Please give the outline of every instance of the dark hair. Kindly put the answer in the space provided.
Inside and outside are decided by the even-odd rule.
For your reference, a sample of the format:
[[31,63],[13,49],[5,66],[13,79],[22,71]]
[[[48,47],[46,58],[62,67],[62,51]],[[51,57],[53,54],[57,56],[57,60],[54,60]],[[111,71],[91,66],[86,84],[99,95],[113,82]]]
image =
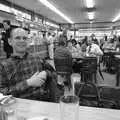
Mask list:
[[111,38],[110,41],[110,43],[114,43],[114,38]]
[[48,35],[51,35],[50,31],[49,33],[48,31]]
[[75,44],[76,46],[77,42],[75,39],[74,39],[72,39],[72,44]]
[[28,28],[23,27],[23,29],[29,33],[30,33],[30,29]]
[[92,38],[92,40],[95,44],[99,45],[99,43],[97,39],[95,38],[96,39]]
[[84,38],[81,43],[82,44],[86,44],[88,47],[88,40]]
[[47,34],[43,33],[43,37],[47,36],[45,35]]
[[107,41],[107,36],[103,37],[105,38],[105,41]]
[[118,40],[120,43],[120,36],[118,36]]
[[0,28],[4,28],[3,24],[1,22],[0,24]]
[[3,24],[4,23],[6,22],[8,25],[12,25],[11,24],[10,20],[3,20]]
[[58,40],[60,42],[58,44],[63,46],[66,45],[67,40],[66,37],[62,36],[60,36]]

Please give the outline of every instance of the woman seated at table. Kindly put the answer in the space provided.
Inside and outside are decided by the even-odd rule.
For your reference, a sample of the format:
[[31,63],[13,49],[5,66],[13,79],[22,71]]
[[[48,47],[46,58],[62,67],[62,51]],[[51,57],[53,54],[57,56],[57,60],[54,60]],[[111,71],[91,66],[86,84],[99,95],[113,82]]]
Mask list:
[[86,50],[88,45],[87,36],[85,36],[85,37],[82,41],[81,48],[81,52],[82,56],[85,56],[86,54]]
[[99,46],[100,45],[95,44],[95,43],[94,39],[90,37],[90,39],[88,41],[88,46],[86,50],[86,56],[88,56],[92,57],[90,56],[95,57],[103,55],[103,53]]
[[72,56],[74,56],[78,54],[78,51],[76,47],[75,48],[75,44],[74,46],[71,41],[68,41],[67,46],[68,50],[71,52]]

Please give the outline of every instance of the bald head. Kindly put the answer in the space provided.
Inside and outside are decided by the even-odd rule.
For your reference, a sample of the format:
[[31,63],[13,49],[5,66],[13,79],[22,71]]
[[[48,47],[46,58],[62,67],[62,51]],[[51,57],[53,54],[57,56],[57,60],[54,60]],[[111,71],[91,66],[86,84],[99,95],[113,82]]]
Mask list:
[[14,29],[13,29],[11,33],[11,37],[12,37],[17,34],[17,35],[22,34],[20,33],[26,34],[27,37],[27,31],[26,31],[22,28],[16,28]]
[[18,53],[24,52],[22,53],[26,52],[28,44],[28,36],[27,31],[23,30],[25,29],[19,28],[14,28],[16,29],[12,30],[11,35],[11,44],[13,48],[13,52]]

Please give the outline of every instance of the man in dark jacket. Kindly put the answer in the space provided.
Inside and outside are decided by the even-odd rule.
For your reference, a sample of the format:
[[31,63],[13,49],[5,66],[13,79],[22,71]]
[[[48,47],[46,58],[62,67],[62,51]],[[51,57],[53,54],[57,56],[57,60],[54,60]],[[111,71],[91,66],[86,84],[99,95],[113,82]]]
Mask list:
[[9,44],[8,39],[10,38],[11,28],[11,24],[9,20],[4,20],[3,23],[4,28],[4,32],[2,33],[2,37],[4,48],[5,53],[6,51],[6,56],[8,59],[13,51],[13,49],[11,45]]

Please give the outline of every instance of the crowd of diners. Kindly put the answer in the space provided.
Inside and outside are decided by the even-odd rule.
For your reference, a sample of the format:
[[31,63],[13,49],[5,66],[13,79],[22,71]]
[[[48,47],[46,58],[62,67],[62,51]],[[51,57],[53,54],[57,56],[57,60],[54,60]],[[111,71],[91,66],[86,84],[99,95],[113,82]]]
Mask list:
[[[10,31],[9,39],[3,41],[9,43],[10,46],[12,46],[12,52],[10,56],[6,56],[8,58],[0,62],[0,92],[6,95],[11,94],[16,97],[32,99],[40,100],[40,94],[41,94],[45,93],[42,91],[47,91],[52,102],[58,102],[61,95],[64,91],[64,85],[68,85],[66,81],[65,75],[60,74],[59,75],[57,70],[56,69],[56,62],[54,66],[54,67],[47,61],[51,60],[55,63],[55,60],[60,58],[62,60],[58,63],[61,67],[64,62],[66,58],[69,63],[60,70],[64,69],[71,72],[71,74],[75,72],[70,68],[70,66],[72,67],[74,61],[73,58],[77,56],[88,57],[99,57],[103,56],[104,52],[104,49],[110,49],[108,48],[118,51],[120,50],[120,37],[113,36],[115,37],[109,39],[108,40],[106,35],[105,38],[100,41],[97,40],[94,34],[88,37],[86,35],[83,40],[79,41],[79,42],[71,38],[69,41],[67,38],[66,32],[62,31],[64,32],[60,36],[55,38],[52,34],[48,34],[47,38],[44,33],[43,35],[43,39],[48,43],[48,57],[45,59],[41,59],[41,56],[38,54],[29,54],[29,51],[27,51],[28,45],[28,31],[27,31],[21,27],[14,29]],[[55,48],[53,38],[58,40],[58,44]]]
[[[109,38],[106,36],[104,36],[104,38],[99,40],[96,38],[94,34],[90,35],[92,36],[85,36],[82,40],[78,42],[74,39],[68,41],[67,46],[70,51],[73,55],[74,57],[75,53],[79,55],[82,54],[80,55],[89,56],[99,56],[103,55],[104,50],[106,50],[111,51],[109,50],[119,51],[120,49],[120,36],[116,36],[114,35],[113,37]],[[90,48],[91,50],[88,49]]]
[[[78,68],[78,65],[76,61],[76,58],[93,57],[96,57],[98,62],[98,66],[101,67],[101,63],[103,66],[104,57],[103,57],[106,51],[107,52],[120,52],[120,38],[119,36],[115,36],[115,34],[113,37],[107,38],[109,37],[105,35],[103,39],[100,40],[99,41],[93,33],[91,36],[86,36],[80,41],[76,41],[75,39],[71,39],[72,37],[71,35],[70,40],[67,40],[66,37],[62,36],[63,37],[59,39],[59,42],[62,43],[55,51],[55,58],[63,57],[66,58],[71,58],[72,60],[72,64],[73,62],[72,66],[73,72],[72,70],[73,74],[75,72],[79,73],[80,71],[76,68]],[[109,68],[106,68],[102,71],[105,71]],[[61,59],[61,63],[62,65],[62,61]],[[109,57],[111,57],[110,55]],[[109,64],[108,62],[107,64]],[[107,67],[106,65],[105,67]],[[101,68],[100,69],[101,71]]]

